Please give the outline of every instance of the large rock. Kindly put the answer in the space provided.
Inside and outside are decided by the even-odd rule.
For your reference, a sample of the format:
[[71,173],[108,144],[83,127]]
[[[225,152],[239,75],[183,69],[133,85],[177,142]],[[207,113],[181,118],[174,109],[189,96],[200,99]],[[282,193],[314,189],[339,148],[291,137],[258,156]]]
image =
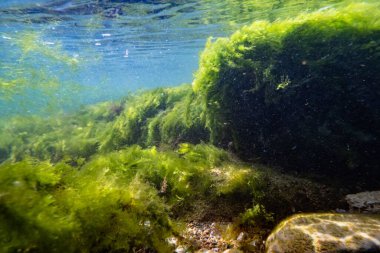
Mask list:
[[374,191],[370,192],[363,192],[355,194],[350,194],[346,196],[346,200],[349,206],[350,210],[350,211],[354,212],[356,211],[366,213],[380,213],[380,191]]
[[353,252],[380,252],[380,215],[349,214],[300,214],[291,217],[280,223],[275,230],[271,233],[266,242],[266,253],[295,253],[299,252],[316,253]]
[[291,20],[272,22],[258,22],[243,28],[227,39],[219,39],[214,42],[209,41],[200,61],[200,66],[193,83],[194,90],[203,97],[204,114],[214,143],[227,147],[231,146],[245,159],[259,158],[286,168],[310,169],[330,175],[338,172],[342,175],[352,174],[357,182],[359,175],[366,178],[363,182],[377,186],[379,181],[378,158],[380,154],[380,73],[378,69],[380,65],[380,5],[354,4],[342,9],[327,9],[297,17]]

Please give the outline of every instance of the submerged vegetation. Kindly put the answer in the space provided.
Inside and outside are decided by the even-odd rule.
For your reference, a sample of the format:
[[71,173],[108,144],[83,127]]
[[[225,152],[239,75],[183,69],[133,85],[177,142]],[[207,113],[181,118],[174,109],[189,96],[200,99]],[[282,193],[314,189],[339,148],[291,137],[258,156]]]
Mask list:
[[[193,84],[170,88],[160,88],[131,95],[120,101],[87,106],[75,113],[56,115],[50,118],[30,117],[14,117],[0,122],[0,252],[134,252],[141,250],[160,252],[172,252],[166,238],[181,231],[181,220],[210,220],[217,219],[234,220],[239,227],[271,227],[282,218],[292,213],[302,211],[329,210],[340,207],[339,198],[347,192],[339,187],[282,173],[275,169],[238,160],[268,162],[289,169],[317,172],[332,177],[345,173],[363,176],[358,182],[362,188],[370,188],[379,183],[379,173],[376,159],[380,154],[379,67],[380,57],[380,11],[378,4],[353,4],[341,9],[328,9],[286,20],[272,22],[260,21],[239,30],[231,37],[208,42],[200,60],[200,65]],[[2,82],[0,88],[11,85],[13,81]]]
[[380,13],[378,4],[349,4],[343,9],[329,9],[299,16],[293,19],[273,22],[259,21],[243,28],[229,38],[218,39],[214,42],[209,41],[201,57],[199,70],[196,74],[193,85],[196,92],[201,97],[207,126],[211,133],[212,142],[223,147],[232,142],[236,151],[245,159],[256,158],[292,169],[312,170],[329,174],[339,173],[360,175],[368,179],[374,176],[376,180],[372,182],[375,187],[378,182],[379,174],[377,157],[380,153],[379,139],[380,119],[379,89],[380,75],[377,70],[380,59],[380,30],[379,21]]
[[[311,208],[326,208],[329,203],[319,201],[320,196],[329,197],[319,192],[324,186],[309,182],[305,183],[293,178],[293,187],[297,185],[305,192],[303,202],[297,204],[292,198],[300,192],[287,191],[285,196],[276,177],[282,177],[277,173],[268,171],[260,167],[253,167],[236,161],[226,152],[209,145],[201,144],[197,145],[181,144],[176,151],[160,151],[155,148],[143,149],[138,146],[131,146],[119,151],[96,155],[79,165],[68,161],[53,163],[25,157],[21,162],[3,162],[0,166],[0,219],[2,244],[0,249],[4,252],[23,251],[44,252],[106,252],[130,251],[141,249],[154,249],[159,252],[172,252],[166,240],[169,236],[178,234],[179,228],[175,219],[182,217],[209,219],[208,215],[223,215],[230,219],[237,216],[246,208],[255,204],[254,209],[248,209],[241,217],[238,222],[245,226],[252,225],[270,226],[273,222],[273,216],[266,213],[264,206],[274,211],[275,203],[282,206],[286,204],[289,208],[282,207],[284,213],[278,213],[278,219],[291,212],[290,207],[296,206],[300,210]],[[197,210],[197,205],[203,201],[208,203],[210,210]],[[214,207],[222,203],[227,206],[220,211]],[[291,203],[286,202],[286,198],[290,198]],[[271,194],[266,193],[271,189]]]
[[[81,89],[79,85],[75,82],[73,77],[78,73],[78,69],[80,65],[79,58],[67,54],[57,42],[44,41],[42,33],[36,32],[25,32],[16,33],[11,37],[3,35],[10,42],[4,49],[8,55],[9,59],[0,62],[0,108],[3,116],[11,115],[12,110],[24,115],[26,111],[33,114],[52,113],[58,111],[61,106],[67,106],[73,103],[73,95]],[[40,67],[34,67],[37,60]],[[29,99],[32,97],[37,97],[40,99]],[[57,78],[60,75],[65,78]]]

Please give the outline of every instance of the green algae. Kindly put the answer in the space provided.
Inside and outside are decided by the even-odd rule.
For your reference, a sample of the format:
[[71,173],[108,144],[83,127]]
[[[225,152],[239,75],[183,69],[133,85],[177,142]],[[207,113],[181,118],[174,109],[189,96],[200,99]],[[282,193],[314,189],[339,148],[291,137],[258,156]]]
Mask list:
[[257,204],[252,208],[247,209],[240,217],[239,216],[240,220],[239,223],[244,226],[258,226],[263,227],[267,226],[272,227],[274,222],[273,214],[267,213],[264,206],[259,204]]
[[[335,175],[337,169],[359,170],[364,173],[376,174],[374,159],[378,151],[376,139],[379,114],[376,97],[379,78],[376,68],[379,61],[379,13],[372,5],[354,4],[340,10],[332,8],[286,20],[273,22],[261,21],[241,29],[228,39],[209,40],[202,55],[200,65],[193,84],[170,88],[161,88],[131,95],[120,101],[85,107],[76,113],[57,115],[53,118],[29,117],[15,117],[0,122],[0,227],[1,252],[44,252],[132,252],[138,250],[172,252],[165,238],[178,234],[177,219],[197,212],[197,201],[207,202],[208,215],[223,215],[216,208],[222,203],[231,207],[228,219],[237,218],[240,226],[268,226],[293,212],[336,208],[339,193],[325,185],[279,173],[266,167],[243,163],[231,153],[236,152],[245,159],[257,158],[292,168],[322,168]],[[64,57],[52,55],[53,51],[38,52],[43,49],[27,44],[22,47],[26,53],[36,51],[51,59],[72,62]],[[0,87],[13,89],[24,84],[22,78],[17,81],[1,80]],[[207,144],[210,140],[219,147]]]
[[[213,206],[221,204],[231,206],[229,218],[237,217],[248,207],[253,205],[268,206],[268,212],[274,212],[272,203],[293,205],[282,201],[285,197],[273,190],[268,195],[269,189],[276,189],[277,182],[273,173],[268,176],[268,169],[252,166],[241,162],[225,151],[208,144],[179,143],[177,148],[163,146],[146,148],[136,145],[126,145],[115,151],[105,151],[100,148],[103,138],[108,138],[115,123],[122,114],[121,110],[129,110],[121,106],[125,102],[105,103],[85,108],[76,114],[66,115],[52,119],[42,119],[38,117],[24,118],[15,118],[1,124],[6,127],[0,139],[2,149],[8,148],[9,155],[0,165],[1,198],[0,196],[2,234],[6,242],[1,250],[8,252],[17,249],[24,251],[44,252],[48,249],[69,252],[131,251],[133,249],[154,249],[159,252],[170,252],[170,248],[164,240],[171,235],[178,233],[176,218],[195,215],[198,201],[208,201],[208,212],[215,216],[219,211]],[[252,216],[258,225],[257,217],[266,217],[264,211]],[[287,191],[286,196],[293,200],[295,192]],[[304,197],[302,205],[308,205],[308,200]],[[293,181],[292,186],[303,185]],[[315,191],[320,193],[320,187],[316,186]],[[96,143],[94,148],[88,148],[92,143]],[[319,206],[327,205],[324,200]],[[288,215],[289,209],[282,208]],[[249,215],[246,223],[252,221]],[[275,219],[284,217],[283,213]],[[69,241],[70,247],[65,247]]]
[[138,144],[146,147],[154,145],[158,146],[166,144],[170,146],[175,146],[182,142],[199,143],[208,139],[208,131],[205,127],[200,114],[201,110],[195,98],[190,85],[184,85],[174,88],[161,88],[151,91],[147,91],[131,97],[126,100],[124,107],[126,108],[115,121],[112,128],[112,133],[109,139],[103,145],[105,149],[116,149],[127,145]]
[[55,62],[66,65],[76,68],[79,62],[78,58],[72,57],[67,54],[62,50],[62,46],[58,43],[49,43],[50,47],[45,46],[48,45],[43,41],[42,36],[43,38],[43,33],[39,32],[23,32],[15,37],[14,43],[20,48],[21,52],[21,60],[31,57],[42,56]]
[[[1,123],[3,126],[3,130],[0,135],[0,146],[6,155],[2,157],[1,161],[6,160],[19,161],[28,156],[32,156],[44,160],[48,160],[56,162],[66,158],[73,160],[82,158],[85,159],[97,151],[103,136],[107,133],[107,125],[110,129],[110,123],[107,118],[97,118],[90,116],[92,112],[90,108],[86,108],[86,112],[82,111],[72,117],[64,116],[48,119],[43,119],[40,117],[15,117],[6,121]],[[110,105],[103,106],[106,110]],[[103,112],[96,112],[100,114]]]
[[3,126],[3,130],[0,134],[0,149],[3,150],[0,161],[8,159],[18,161],[27,156],[32,156],[42,160],[46,159],[55,162],[67,159],[75,161],[79,159],[86,159],[99,152],[104,153],[137,144],[143,147],[160,146],[175,147],[184,142],[199,143],[208,139],[208,132],[199,114],[201,110],[195,98],[190,85],[186,85],[176,88],[161,88],[132,95],[118,102],[100,104],[93,106],[88,106],[71,115],[59,114],[46,120],[36,116],[30,117],[24,116],[11,118],[0,122]]
[[321,172],[348,173],[379,175],[375,169],[380,146],[377,140],[379,125],[378,85],[380,78],[376,69],[379,61],[380,30],[378,4],[362,4],[349,4],[343,8],[332,8],[308,14],[303,14],[293,19],[281,20],[272,23],[265,21],[258,21],[249,26],[244,27],[229,38],[223,38],[208,42],[200,60],[200,66],[193,83],[194,91],[202,97],[202,104],[207,126],[211,133],[211,141],[225,148],[231,142],[242,158],[249,159],[254,157],[289,168],[310,169]]
[[[1,246],[3,252],[12,252],[12,250],[42,252],[52,251],[65,252],[98,252],[106,250],[113,252],[119,250],[131,251],[133,247],[157,247],[160,240],[159,236],[169,235],[170,222],[168,219],[164,204],[159,200],[152,187],[137,179],[127,182],[121,180],[116,173],[108,174],[104,169],[92,170],[83,170],[79,172],[75,169],[63,164],[53,166],[47,162],[24,161],[13,164],[2,164],[1,169],[1,186],[2,190],[1,209],[2,236],[8,240]],[[163,247],[159,252],[169,252]],[[144,225],[146,221],[150,221],[149,226]]]
[[94,156],[87,162],[77,165],[67,162],[53,163],[27,158],[15,163],[5,162],[0,165],[1,196],[0,200],[2,236],[7,239],[2,246],[2,251],[9,252],[15,249],[23,251],[33,250],[37,252],[55,251],[76,252],[130,251],[134,248],[154,249],[159,252],[170,252],[169,246],[164,243],[166,238],[177,231],[168,215],[171,209],[187,207],[198,197],[216,194],[212,187],[211,168],[217,166],[223,167],[229,160],[227,153],[212,146],[183,144],[177,153],[173,151],[159,152],[156,148],[144,149],[136,145],[116,152]]
[[[7,51],[9,57],[8,61],[0,62],[0,108],[4,111],[3,115],[19,113],[25,115],[26,110],[33,113],[46,114],[51,114],[61,110],[64,106],[68,107],[74,100],[73,98],[75,93],[82,88],[75,82],[73,77],[78,73],[79,68],[82,64],[80,58],[69,55],[63,48],[59,41],[47,42],[44,39],[44,32],[23,31],[15,34],[9,37],[9,47]],[[39,64],[38,68],[35,67],[37,60]],[[38,99],[29,99],[32,97],[38,97]]]

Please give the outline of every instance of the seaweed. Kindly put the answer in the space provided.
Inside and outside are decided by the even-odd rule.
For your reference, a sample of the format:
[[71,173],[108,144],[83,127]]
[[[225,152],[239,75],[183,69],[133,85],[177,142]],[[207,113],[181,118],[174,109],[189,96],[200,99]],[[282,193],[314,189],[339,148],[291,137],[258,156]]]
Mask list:
[[200,60],[200,66],[193,83],[193,90],[202,98],[203,110],[207,126],[211,133],[211,142],[222,147],[227,147],[232,144],[243,159],[256,159],[288,168],[334,175],[356,175],[369,180],[368,185],[375,185],[379,178],[376,159],[380,152],[379,138],[379,85],[380,77],[376,68],[379,62],[380,27],[378,21],[380,15],[378,4],[350,4],[343,8],[331,8],[308,14],[303,14],[293,19],[281,20],[275,22],[259,21],[244,27],[229,38],[223,38],[208,42]]
[[123,111],[115,121],[112,128],[112,134],[101,145],[101,149],[106,150],[119,149],[129,145],[138,144],[145,147],[152,146],[158,146],[166,144],[176,146],[182,142],[199,143],[208,139],[208,131],[205,127],[200,115],[201,111],[190,85],[182,85],[178,87],[168,88],[160,88],[150,91],[146,91],[130,97],[125,103]]
[[128,181],[121,180],[118,176],[119,172],[107,173],[104,168],[94,167],[80,171],[65,164],[52,165],[48,163],[30,160],[26,160],[13,164],[5,163],[1,165],[1,173],[0,177],[2,193],[0,203],[0,219],[3,241],[1,248],[3,252],[9,252],[13,250],[24,251],[32,250],[36,252],[56,251],[61,252],[101,252],[105,251],[114,252],[119,250],[130,251],[134,248],[155,248],[159,252],[169,252],[169,246],[161,243],[171,234],[171,223],[168,217],[165,205],[159,198],[152,187],[135,177]]
[[119,151],[93,156],[90,160],[79,165],[73,165],[66,162],[52,163],[31,158],[26,158],[19,162],[5,162],[0,165],[0,215],[1,235],[4,243],[1,249],[6,252],[14,250],[41,252],[52,251],[79,252],[102,252],[131,251],[135,249],[154,249],[158,252],[170,252],[170,246],[164,243],[166,238],[177,233],[176,226],[169,217],[170,211],[188,207],[198,198],[217,196],[217,190],[212,186],[215,180],[210,172],[213,167],[223,167],[232,162],[225,151],[203,144],[195,146],[183,143],[178,151],[159,151],[155,148],[143,149],[136,145]]
[[[379,137],[379,75],[378,71],[380,34],[378,4],[352,4],[340,9],[330,8],[288,19],[273,22],[259,21],[243,28],[230,37],[208,41],[192,85],[156,89],[133,94],[121,100],[84,107],[74,113],[61,113],[49,118],[39,116],[4,118],[0,123],[0,252],[16,252],[169,252],[173,250],[166,239],[179,233],[178,220],[189,218],[205,220],[215,217],[235,220],[242,227],[267,227],[291,213],[302,211],[329,210],[336,208],[344,190],[332,188],[325,184],[280,173],[268,167],[241,161],[235,154],[246,160],[256,160],[291,168],[335,176],[340,173],[363,175],[368,186],[378,181],[377,158],[380,152]],[[29,55],[33,50],[53,60],[69,60],[35,45],[26,43],[20,47]],[[0,81],[0,87],[16,87],[18,81]],[[205,209],[198,208],[201,203]]]
[[[22,115],[34,114],[45,115],[59,112],[64,108],[72,108],[77,90],[84,89],[73,79],[82,64],[79,57],[69,55],[61,45],[59,41],[49,42],[44,41],[44,32],[24,31],[10,35],[9,36],[11,43],[5,49],[9,55],[5,61],[0,63],[0,107],[4,116],[15,115],[15,114]],[[34,67],[38,60],[38,68]],[[59,78],[58,71],[62,74]],[[31,99],[36,97],[39,99]]]
[[15,161],[19,161],[30,155],[43,161],[47,159],[53,162],[57,162],[65,158],[69,158],[74,161],[81,158],[87,159],[92,155],[97,152],[101,141],[108,134],[107,129],[111,129],[111,122],[107,115],[111,114],[108,109],[110,105],[109,104],[100,104],[96,106],[89,107],[73,115],[56,115],[50,118],[44,118],[37,116],[21,116],[5,119],[0,123],[3,127],[3,131],[0,134],[0,148],[5,151],[2,155],[0,162],[7,160]]

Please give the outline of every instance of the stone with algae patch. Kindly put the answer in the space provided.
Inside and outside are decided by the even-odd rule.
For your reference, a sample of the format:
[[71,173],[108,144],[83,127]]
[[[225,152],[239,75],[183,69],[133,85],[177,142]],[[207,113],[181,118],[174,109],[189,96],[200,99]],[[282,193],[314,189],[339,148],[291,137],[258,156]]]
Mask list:
[[292,216],[280,223],[270,235],[266,242],[266,253],[283,253],[290,252],[294,253],[301,252],[315,253],[352,252],[380,252],[380,215],[348,214],[325,214],[300,214]]

